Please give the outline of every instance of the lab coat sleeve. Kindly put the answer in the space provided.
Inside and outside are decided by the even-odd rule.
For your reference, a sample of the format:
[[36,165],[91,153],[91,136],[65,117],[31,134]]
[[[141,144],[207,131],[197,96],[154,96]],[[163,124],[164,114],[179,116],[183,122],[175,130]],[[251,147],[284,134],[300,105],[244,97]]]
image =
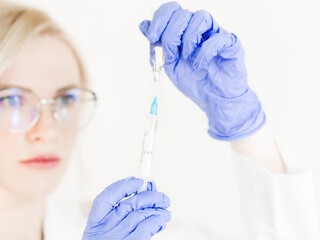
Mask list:
[[312,170],[310,162],[300,151],[286,144],[275,141],[282,156],[288,172],[287,174],[274,174],[265,169],[257,160],[243,155],[231,148],[231,153],[235,168],[234,169],[239,188],[241,212],[242,218],[248,234],[247,239],[254,240],[320,240],[319,226],[319,218],[317,212],[313,182],[312,177]]

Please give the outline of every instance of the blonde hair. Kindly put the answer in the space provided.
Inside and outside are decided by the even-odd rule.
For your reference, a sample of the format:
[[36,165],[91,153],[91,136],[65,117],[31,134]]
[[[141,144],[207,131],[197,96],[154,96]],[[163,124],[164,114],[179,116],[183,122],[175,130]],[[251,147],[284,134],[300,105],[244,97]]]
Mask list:
[[0,75],[4,72],[6,68],[10,66],[14,59],[18,54],[27,40],[32,37],[43,34],[51,34],[56,36],[63,40],[70,48],[77,62],[80,73],[81,83],[83,87],[87,87],[88,84],[84,67],[81,59],[75,48],[65,34],[47,14],[37,9],[16,4],[0,1]]

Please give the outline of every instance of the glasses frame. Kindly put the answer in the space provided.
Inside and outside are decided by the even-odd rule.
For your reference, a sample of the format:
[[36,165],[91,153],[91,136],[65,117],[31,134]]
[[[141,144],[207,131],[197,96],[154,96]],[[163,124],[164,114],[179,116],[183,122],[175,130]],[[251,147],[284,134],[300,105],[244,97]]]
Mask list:
[[[98,98],[95,92],[87,88],[75,86],[61,89],[58,91],[62,93],[58,95],[54,98],[41,98],[30,89],[13,85],[13,86],[8,87],[0,88],[0,92],[4,90],[15,88],[13,89],[20,89],[24,91],[28,92],[34,96],[38,100],[40,107],[39,111],[39,115],[33,120],[28,128],[22,129],[11,129],[4,127],[0,125],[0,128],[7,130],[10,132],[15,133],[23,132],[27,131],[36,125],[36,124],[39,120],[42,112],[43,105],[48,104],[52,105],[50,106],[55,106],[57,101],[57,98],[61,96],[65,92],[69,90],[76,89],[78,89],[92,93],[93,99],[87,99],[87,101],[94,101],[93,113],[95,112],[96,107]],[[66,128],[62,122],[61,124],[61,122],[57,116],[57,113],[55,109],[53,112],[54,117],[62,126]],[[80,129],[87,125],[91,120],[94,114],[92,114],[87,123],[77,128],[78,129]]]

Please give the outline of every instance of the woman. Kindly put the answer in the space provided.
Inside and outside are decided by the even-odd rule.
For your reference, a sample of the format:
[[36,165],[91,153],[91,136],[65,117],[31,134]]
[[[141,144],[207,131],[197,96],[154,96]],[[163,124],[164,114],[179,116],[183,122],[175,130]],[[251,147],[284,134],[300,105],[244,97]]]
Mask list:
[[[139,27],[151,44],[151,59],[153,55],[153,46],[162,45],[166,61],[164,66],[167,74],[177,88],[190,98],[207,114],[209,122],[209,134],[215,139],[231,142],[238,180],[241,192],[243,213],[249,234],[248,239],[319,239],[317,220],[309,168],[297,165],[295,161],[296,156],[290,156],[286,148],[278,146],[267,133],[265,129],[265,116],[258,98],[247,85],[243,49],[238,38],[220,27],[206,11],[190,12],[181,8],[178,3],[173,2],[162,5],[155,13],[152,21],[143,21]],[[83,71],[78,57],[68,41],[61,41],[61,33],[45,19],[46,24],[40,24],[32,28],[32,23],[43,21],[33,19],[20,21],[23,25],[12,35],[13,27],[24,14],[19,11],[10,18],[16,6],[5,4],[0,9],[7,9],[1,15],[1,49],[2,69],[0,82],[9,85],[12,97],[3,99],[4,106],[9,106],[10,112],[3,111],[6,117],[0,117],[7,128],[0,131],[1,138],[6,140],[2,146],[0,160],[0,239],[41,239],[42,225],[44,214],[43,206],[45,195],[56,187],[66,167],[76,134],[73,129],[78,121],[80,112],[73,111],[71,120],[65,110],[69,105],[69,101],[73,102],[80,90],[73,87],[83,83]],[[107,188],[94,201],[82,239],[148,239],[163,228],[170,217],[168,210],[169,200],[164,194],[156,192],[153,184],[149,184],[149,191],[134,196],[119,203],[120,200],[136,192],[143,183],[138,179],[130,178],[118,182]],[[21,109],[30,115],[23,121],[18,121],[16,103],[20,104],[18,94],[31,92],[27,90],[22,90],[21,86],[30,89],[42,98],[55,98],[56,101],[44,100],[37,104],[54,102],[55,119],[45,104],[38,120],[39,107]],[[39,154],[46,154],[39,163],[24,161]],[[29,38],[15,35],[30,29]],[[72,239],[73,234],[66,237],[63,232],[57,239]],[[58,90],[66,86],[73,86],[67,92]],[[95,98],[91,91],[86,91],[91,101]],[[18,143],[21,151],[14,151]],[[28,94],[30,100],[34,98],[34,94]],[[44,232],[45,238],[51,238]],[[61,215],[61,222],[65,216]]]
[[[78,222],[67,222],[67,212],[63,212],[60,208],[51,209],[46,207],[46,196],[57,187],[67,167],[77,136],[79,129],[89,121],[94,109],[96,98],[95,94],[87,88],[88,83],[83,66],[79,57],[73,46],[60,29],[49,17],[40,11],[22,6],[0,2],[0,9],[0,127],[0,137],[1,141],[0,156],[0,239],[31,239],[35,240],[46,239],[80,239],[83,232],[83,239],[147,239],[165,227],[166,223],[170,218],[168,197],[161,193],[157,192],[153,183],[149,184],[148,191],[136,195],[119,203],[124,198],[136,192],[142,185],[143,181],[132,177],[117,182],[106,188],[94,201],[86,226],[79,222],[78,230],[74,232],[73,228]],[[59,224],[64,226],[63,232],[59,232]],[[53,214],[58,221],[52,222]]]

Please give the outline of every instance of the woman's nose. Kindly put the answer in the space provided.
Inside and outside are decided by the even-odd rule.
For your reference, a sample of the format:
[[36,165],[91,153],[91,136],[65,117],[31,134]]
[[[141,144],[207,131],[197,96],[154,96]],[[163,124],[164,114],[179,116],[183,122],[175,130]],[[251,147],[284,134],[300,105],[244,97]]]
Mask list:
[[55,142],[59,139],[59,135],[60,131],[59,124],[55,118],[54,117],[53,113],[52,106],[48,104],[49,105],[42,105],[42,109],[41,109],[39,118],[35,125],[30,129],[27,131],[26,135],[27,139],[31,142],[41,142],[46,143]]

